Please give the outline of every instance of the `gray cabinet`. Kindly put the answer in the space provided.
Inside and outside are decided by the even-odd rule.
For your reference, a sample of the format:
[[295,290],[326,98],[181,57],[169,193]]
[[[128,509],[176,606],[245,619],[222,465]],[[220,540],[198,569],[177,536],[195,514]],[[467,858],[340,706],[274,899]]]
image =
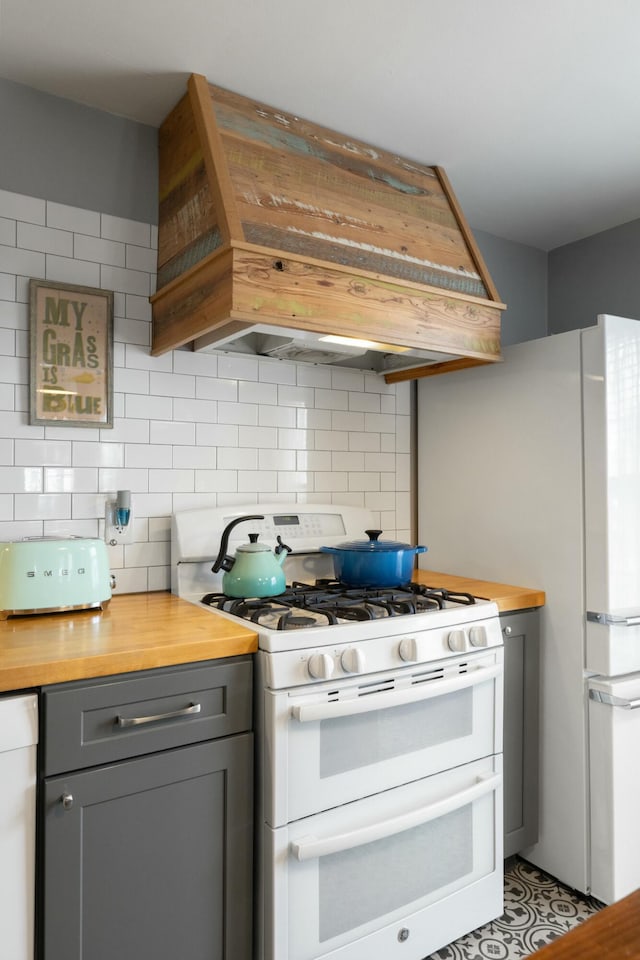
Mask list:
[[176,960],[249,960],[251,955],[252,903],[253,740],[251,732],[251,657],[125,675],[92,682],[62,684],[42,689],[44,738],[41,801],[42,854],[41,867],[42,925],[41,960]]
[[508,857],[535,843],[538,837],[538,744],[539,638],[539,610],[529,610],[520,612],[502,614],[500,618],[504,641],[505,662],[504,695],[504,857]]

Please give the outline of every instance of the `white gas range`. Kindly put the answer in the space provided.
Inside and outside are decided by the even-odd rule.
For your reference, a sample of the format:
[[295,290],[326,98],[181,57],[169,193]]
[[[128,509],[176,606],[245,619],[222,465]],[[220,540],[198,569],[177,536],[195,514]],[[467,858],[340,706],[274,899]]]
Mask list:
[[[172,526],[172,588],[179,596],[250,626],[259,635],[256,662],[256,741],[258,760],[256,852],[259,872],[257,934],[259,960],[392,960],[418,960],[502,913],[502,638],[495,604],[417,584],[369,591],[346,589],[334,579],[332,558],[318,549],[360,538],[373,521],[368,511],[333,505],[301,504],[254,504],[178,512]],[[235,517],[260,515],[233,528],[230,553],[252,533],[274,547],[278,536],[293,550],[283,563],[288,586],[285,593],[272,598],[230,598],[221,593],[221,574],[212,572],[223,530]]]

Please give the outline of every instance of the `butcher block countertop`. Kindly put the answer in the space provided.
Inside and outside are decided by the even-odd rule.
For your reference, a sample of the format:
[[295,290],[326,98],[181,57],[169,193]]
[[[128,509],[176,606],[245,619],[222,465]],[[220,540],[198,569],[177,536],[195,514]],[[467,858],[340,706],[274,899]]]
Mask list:
[[252,630],[210,611],[202,609],[167,592],[115,595],[105,610],[12,617],[0,623],[0,691],[17,690],[54,683],[252,653],[257,650],[257,636]]
[[414,577],[415,581],[430,586],[468,593],[476,597],[495,601],[501,613],[544,606],[545,600],[545,595],[544,591],[532,588],[515,586],[453,575],[427,570],[419,570]]
[[[257,636],[252,630],[208,610],[204,610],[167,592],[115,595],[104,611],[85,611],[11,618],[0,623],[0,692],[30,688],[54,683],[252,653],[257,650]],[[417,582],[470,593],[478,597],[495,600],[501,612],[541,606],[546,598],[542,591],[482,581],[428,571],[418,571],[415,576]]]

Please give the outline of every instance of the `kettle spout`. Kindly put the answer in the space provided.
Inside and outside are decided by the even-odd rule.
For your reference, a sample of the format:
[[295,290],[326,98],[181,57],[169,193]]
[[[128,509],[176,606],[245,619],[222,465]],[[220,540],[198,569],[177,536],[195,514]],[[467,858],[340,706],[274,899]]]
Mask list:
[[277,535],[277,546],[275,549],[275,556],[281,567],[287,555],[292,552],[292,548],[285,544],[284,544],[280,535]]

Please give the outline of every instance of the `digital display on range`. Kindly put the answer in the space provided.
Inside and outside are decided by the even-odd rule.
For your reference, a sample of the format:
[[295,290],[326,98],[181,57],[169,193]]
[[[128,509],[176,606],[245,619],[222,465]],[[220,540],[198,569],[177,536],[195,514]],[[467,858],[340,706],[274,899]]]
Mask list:
[[273,517],[274,525],[278,526],[282,525],[283,526],[300,525],[299,515],[280,515]]

